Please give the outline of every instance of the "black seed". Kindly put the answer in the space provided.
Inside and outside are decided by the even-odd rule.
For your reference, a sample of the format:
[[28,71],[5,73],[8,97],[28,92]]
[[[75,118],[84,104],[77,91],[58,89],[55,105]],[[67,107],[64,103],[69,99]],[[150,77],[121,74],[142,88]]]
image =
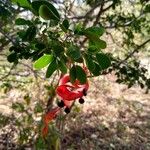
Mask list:
[[83,98],[80,98],[79,101],[80,104],[83,104],[85,102]]
[[67,106],[64,110],[66,114],[70,113],[70,110]]
[[64,102],[61,100],[61,101],[56,104],[61,108],[65,106]]
[[67,143],[67,140],[65,139],[63,139],[63,143]]
[[86,96],[87,94],[87,92],[85,88],[83,91],[83,95]]

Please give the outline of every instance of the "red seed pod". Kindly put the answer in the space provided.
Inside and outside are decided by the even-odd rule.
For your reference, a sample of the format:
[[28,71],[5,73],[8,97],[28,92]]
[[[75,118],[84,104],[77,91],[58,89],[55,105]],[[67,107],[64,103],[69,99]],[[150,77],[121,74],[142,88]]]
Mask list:
[[53,109],[44,115],[44,123],[47,124],[56,117],[58,112],[59,112],[60,108],[58,107],[57,107]]
[[55,118],[59,112],[61,110],[59,109],[61,108],[57,107],[53,109],[44,115],[43,122],[44,122],[44,126],[42,130],[42,136],[45,137],[48,133],[48,123],[54,119],[55,119]]
[[70,81],[70,76],[68,75],[64,75],[60,80],[59,85],[56,90],[56,93],[64,100],[69,101],[73,101],[86,95],[85,92],[88,90],[89,86],[88,81],[84,84],[80,84],[80,83],[77,79],[73,85]]
[[48,132],[48,125],[45,125],[43,129],[42,130],[42,135],[43,137],[47,136]]
[[[66,75],[63,75],[60,80],[59,83],[58,87],[56,88],[56,92],[61,99],[62,100],[58,103],[58,107],[55,108],[50,111],[44,115],[44,128],[42,130],[42,135],[45,136],[48,134],[48,123],[54,119],[63,107],[66,113],[69,113],[73,102],[77,99],[79,99],[79,101],[81,104],[84,103],[84,99],[81,97],[86,96],[89,85],[88,81],[84,84],[80,84],[80,81],[78,80],[77,79],[73,85],[70,81],[70,77],[67,73]],[[85,71],[86,73],[86,70]]]

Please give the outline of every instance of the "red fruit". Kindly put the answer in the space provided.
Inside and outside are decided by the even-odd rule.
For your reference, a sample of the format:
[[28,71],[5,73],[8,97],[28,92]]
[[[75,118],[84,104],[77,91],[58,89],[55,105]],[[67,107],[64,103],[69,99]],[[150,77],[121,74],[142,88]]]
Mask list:
[[60,109],[61,108],[57,107],[55,108],[44,115],[44,123],[47,124],[56,117],[57,114]]
[[45,125],[43,129],[42,130],[42,135],[43,137],[47,136],[48,132],[48,125]]
[[56,90],[56,92],[63,100],[70,101],[74,101],[74,100],[82,97],[86,95],[86,91],[88,90],[89,86],[88,82],[84,84],[80,84],[80,83],[77,79],[73,85],[70,81],[70,79],[69,75],[64,75],[60,80],[59,85]]

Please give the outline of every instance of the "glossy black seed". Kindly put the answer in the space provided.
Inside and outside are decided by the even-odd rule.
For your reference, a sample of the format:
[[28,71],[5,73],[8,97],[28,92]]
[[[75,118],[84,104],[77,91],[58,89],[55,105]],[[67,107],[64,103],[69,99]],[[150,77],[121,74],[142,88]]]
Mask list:
[[62,108],[63,107],[66,105],[64,103],[61,99],[61,101],[57,103],[58,107]]
[[84,88],[83,93],[83,95],[86,96],[87,94],[87,92]]
[[85,102],[83,98],[80,98],[79,101],[80,104],[83,104]]
[[64,110],[66,114],[67,112],[67,114],[70,113],[70,110],[67,106]]
[[67,143],[67,140],[65,139],[63,139],[63,143]]

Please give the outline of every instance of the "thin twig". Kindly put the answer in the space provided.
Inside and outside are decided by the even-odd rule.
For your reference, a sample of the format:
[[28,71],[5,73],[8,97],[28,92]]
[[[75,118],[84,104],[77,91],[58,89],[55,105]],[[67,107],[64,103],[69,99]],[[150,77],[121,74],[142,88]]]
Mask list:
[[138,52],[139,48],[140,49],[145,45],[150,42],[150,39],[147,40],[140,45],[137,46],[133,51],[129,53],[125,59],[120,62],[119,62],[118,66],[119,65],[125,62],[134,55],[134,53]]

